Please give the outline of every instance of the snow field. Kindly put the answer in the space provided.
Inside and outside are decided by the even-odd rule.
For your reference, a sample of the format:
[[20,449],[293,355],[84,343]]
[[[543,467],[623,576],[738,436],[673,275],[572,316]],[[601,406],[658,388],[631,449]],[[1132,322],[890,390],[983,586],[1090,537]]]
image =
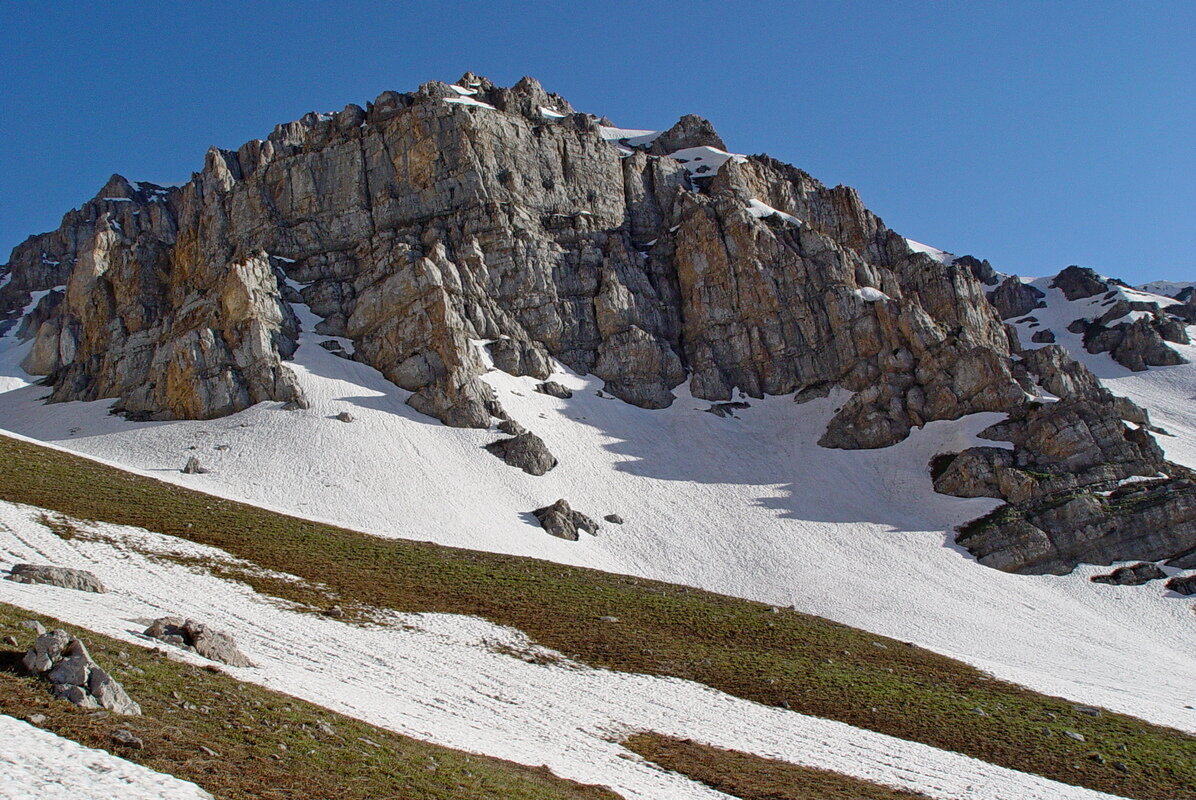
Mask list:
[[141,766],[103,751],[86,747],[25,722],[0,714],[0,800],[105,800],[212,800],[210,795],[194,784]]

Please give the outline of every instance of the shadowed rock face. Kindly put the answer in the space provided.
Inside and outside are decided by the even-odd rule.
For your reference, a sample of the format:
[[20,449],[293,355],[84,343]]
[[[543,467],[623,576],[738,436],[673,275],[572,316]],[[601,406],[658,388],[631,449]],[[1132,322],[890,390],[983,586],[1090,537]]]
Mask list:
[[[27,367],[53,383],[55,400],[119,397],[121,411],[152,418],[220,416],[264,400],[303,402],[286,360],[294,349],[296,325],[283,277],[302,283],[302,298],[322,320],[317,332],[353,339],[355,355],[413,394],[411,405],[452,425],[488,426],[497,407],[479,376],[486,367],[472,340],[507,341],[492,352],[499,367],[546,378],[547,356],[603,379],[612,395],[648,408],[669,405],[673,388],[689,378],[696,396],[727,401],[735,388],[756,397],[833,383],[860,393],[845,407],[824,440],[829,447],[874,447],[894,443],[924,421],[1007,407],[1019,391],[1010,376],[1006,338],[970,268],[943,265],[910,249],[844,187],[826,188],[801,171],[766,157],[733,158],[695,186],[684,165],[663,151],[724,144],[707,121],[689,115],[654,141],[630,152],[604,140],[597,122],[528,78],[508,90],[467,74],[460,84],[491,108],[459,103],[460,92],[435,81],[410,94],[384,93],[374,103],[278,126],[270,136],[232,151],[210,150],[201,171],[182,187],[166,189],[114,177],[95,199],[67,215],[58,231],[31,238],[14,251],[0,307],[11,313],[29,300],[29,292],[66,284],[65,298],[43,310]],[[797,218],[759,216],[752,200]]]

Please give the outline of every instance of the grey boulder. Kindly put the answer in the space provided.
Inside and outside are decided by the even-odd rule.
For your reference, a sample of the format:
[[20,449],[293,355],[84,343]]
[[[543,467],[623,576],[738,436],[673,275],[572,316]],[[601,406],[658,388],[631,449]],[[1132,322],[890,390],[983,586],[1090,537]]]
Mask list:
[[486,445],[486,449],[509,465],[517,467],[532,475],[543,475],[557,465],[557,460],[548,449],[542,439],[531,432],[524,432],[510,438],[502,439]]
[[572,509],[566,500],[560,499],[553,504],[534,510],[533,513],[545,531],[558,538],[575,541],[579,540],[579,531],[583,530],[593,535],[597,534],[599,526],[593,519]]
[[145,631],[145,635],[192,651],[207,659],[217,661],[236,667],[253,667],[252,662],[239,650],[233,637],[226,633],[212,629],[207,625],[191,620],[185,620],[175,617],[163,617],[155,620]]
[[7,579],[18,583],[50,585],[87,592],[104,593],[106,589],[95,574],[90,571],[49,565],[15,564]]
[[103,708],[122,715],[141,715],[140,707],[108,672],[94,662],[82,641],[72,637],[62,629],[40,635],[21,661],[30,674],[41,676],[51,683],[53,696],[84,708]]

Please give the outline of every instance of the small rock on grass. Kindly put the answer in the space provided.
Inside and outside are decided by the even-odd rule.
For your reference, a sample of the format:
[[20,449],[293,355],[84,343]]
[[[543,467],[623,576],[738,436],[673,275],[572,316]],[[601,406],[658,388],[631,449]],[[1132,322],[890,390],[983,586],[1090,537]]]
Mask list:
[[111,739],[117,744],[134,749],[144,749],[144,743],[142,739],[126,729],[115,729],[110,735]]

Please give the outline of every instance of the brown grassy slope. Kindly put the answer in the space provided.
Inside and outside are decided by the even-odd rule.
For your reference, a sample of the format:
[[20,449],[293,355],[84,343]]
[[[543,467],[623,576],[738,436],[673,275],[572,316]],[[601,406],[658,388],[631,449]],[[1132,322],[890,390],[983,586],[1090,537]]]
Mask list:
[[831,771],[798,765],[657,734],[645,732],[635,734],[623,742],[626,747],[663,768],[682,774],[721,792],[746,800],[905,800],[928,797],[922,794],[906,792]]
[[[958,661],[819,618],[694,589],[534,560],[377,537],[278,514],[129,473],[76,456],[0,436],[0,498],[52,509],[79,518],[139,526],[213,546],[265,567],[328,584],[345,599],[397,610],[473,614],[523,630],[541,644],[595,666],[692,679],[737,696],[843,722],[963,753],[1003,766],[1129,797],[1163,800],[1196,799],[1196,737],[1107,711],[1097,718],[1078,713],[1071,703],[995,680]],[[307,602],[311,595],[289,596],[300,589],[280,582],[260,589]],[[1065,730],[1083,734],[1085,743],[1063,736]]]

